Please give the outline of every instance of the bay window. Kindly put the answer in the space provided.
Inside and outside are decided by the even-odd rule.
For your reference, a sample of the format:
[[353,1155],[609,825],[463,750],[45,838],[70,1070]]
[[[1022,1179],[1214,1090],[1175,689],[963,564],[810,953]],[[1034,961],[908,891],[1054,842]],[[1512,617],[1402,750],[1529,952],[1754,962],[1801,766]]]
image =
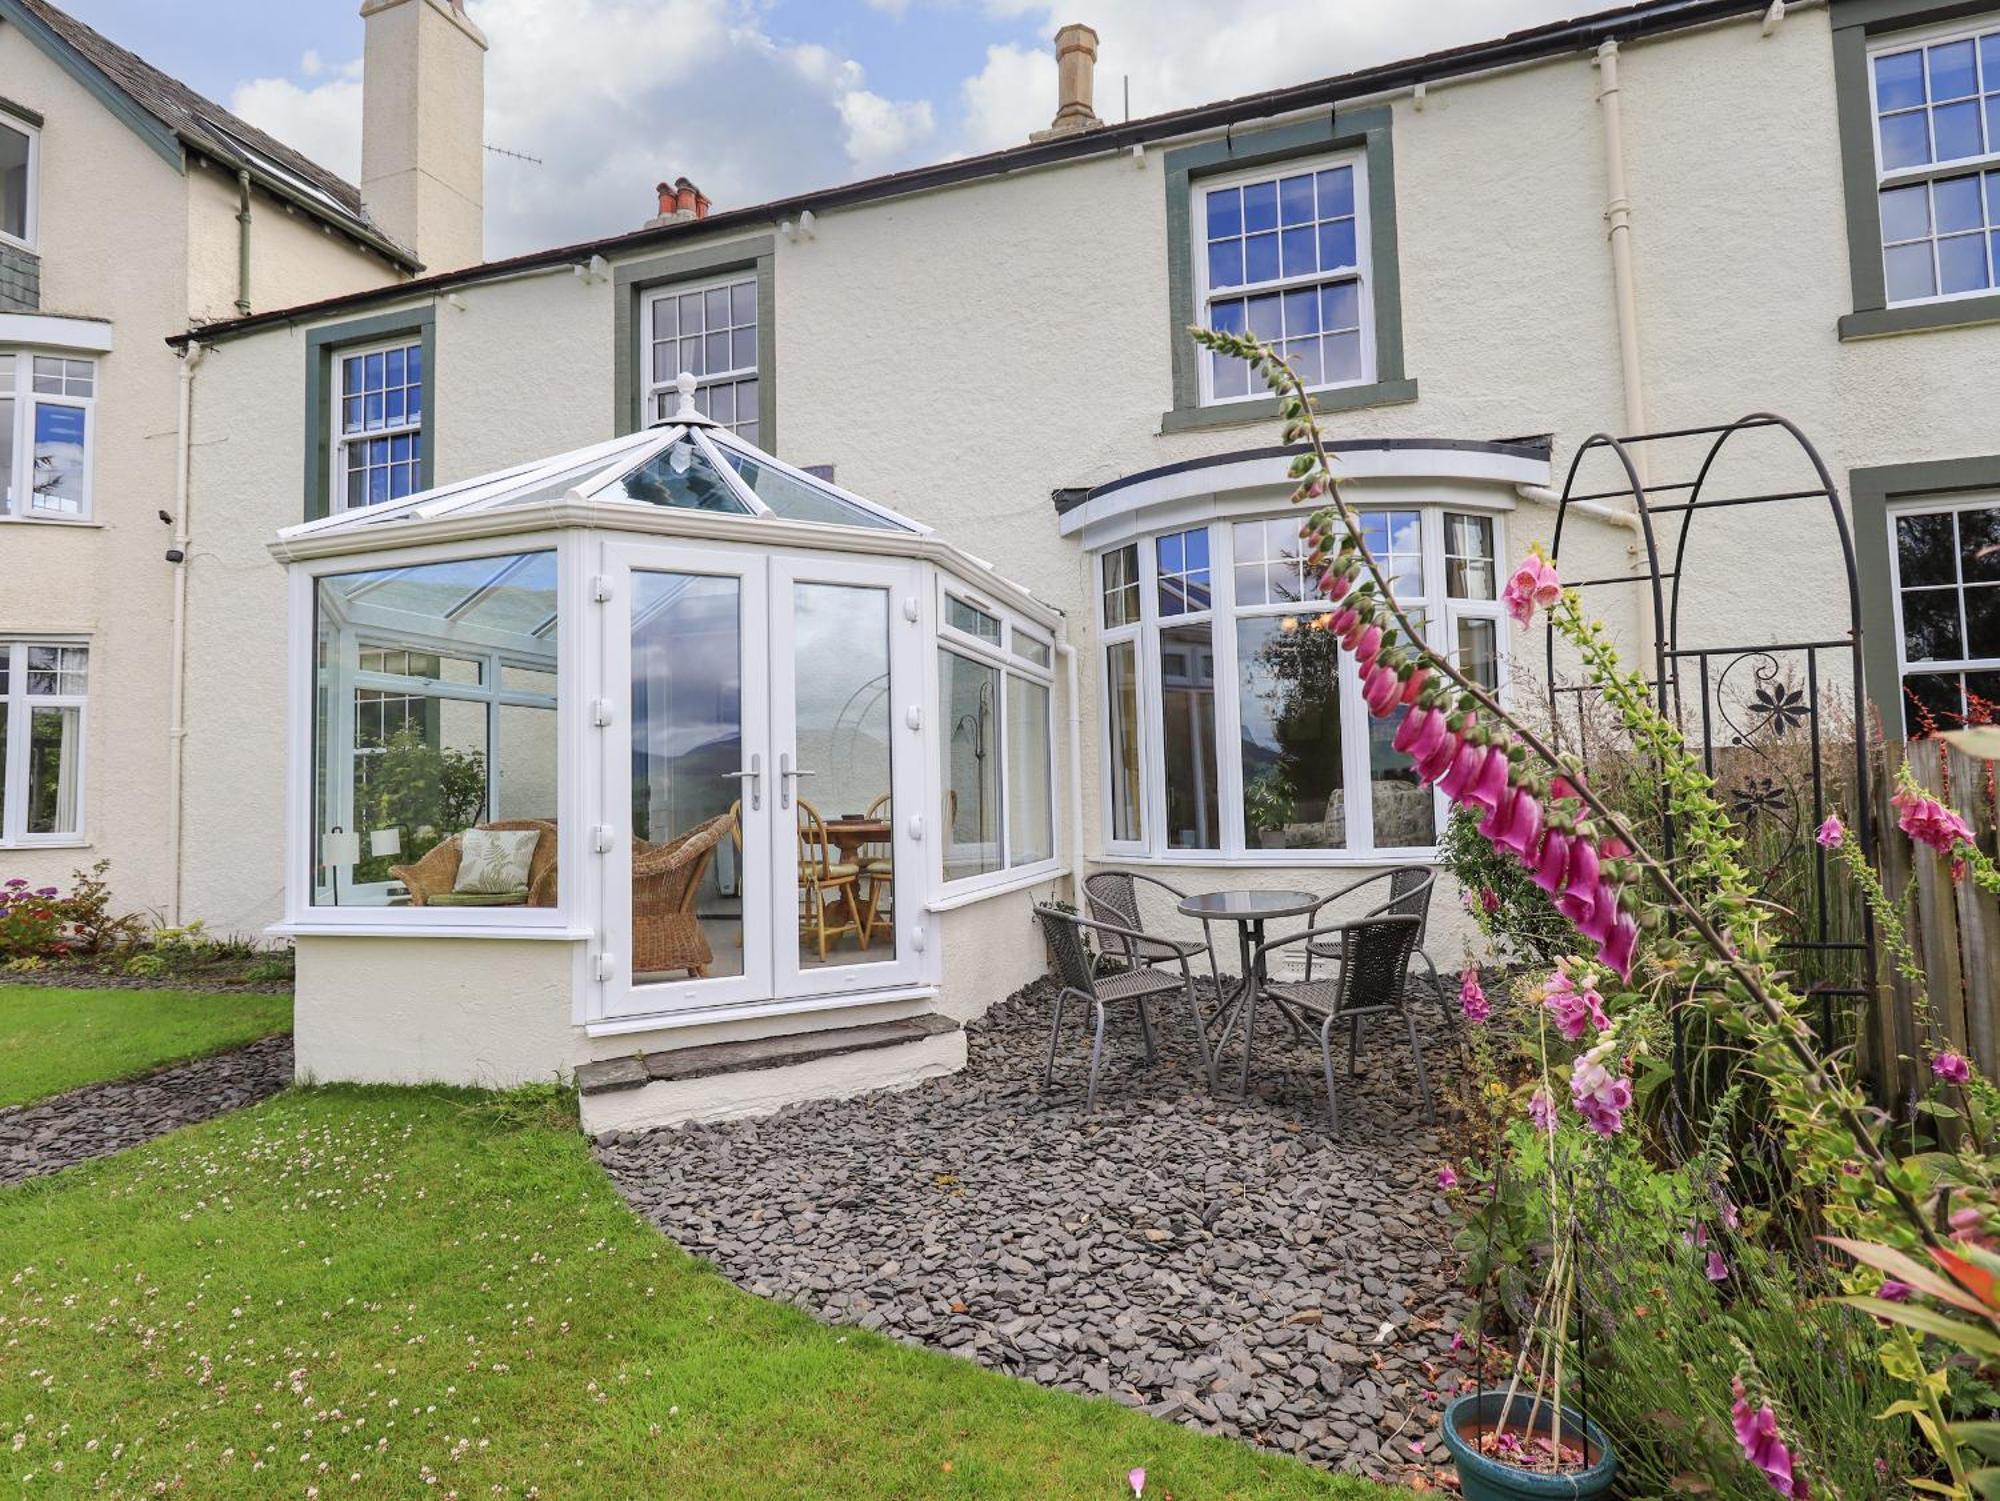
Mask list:
[[18,845],[79,843],[84,829],[82,804],[85,714],[89,648],[76,642],[0,641],[0,844]]
[[1055,858],[1053,692],[1054,641],[988,603],[945,588],[940,596],[938,665],[944,880],[953,883],[1052,863]]
[[96,365],[94,359],[25,351],[0,351],[0,480],[5,486],[0,518],[79,521],[90,518]]
[[[1441,810],[1392,743],[1393,725],[1367,716],[1353,664],[1312,621],[1328,610],[1299,534],[1303,512],[1219,520],[1111,547],[1099,555],[1106,853],[1131,857],[1271,858],[1266,852],[1331,859],[1423,851],[1435,843]],[[1486,685],[1500,686],[1504,645],[1497,585],[1499,517],[1414,505],[1361,510],[1362,533],[1415,625]]]

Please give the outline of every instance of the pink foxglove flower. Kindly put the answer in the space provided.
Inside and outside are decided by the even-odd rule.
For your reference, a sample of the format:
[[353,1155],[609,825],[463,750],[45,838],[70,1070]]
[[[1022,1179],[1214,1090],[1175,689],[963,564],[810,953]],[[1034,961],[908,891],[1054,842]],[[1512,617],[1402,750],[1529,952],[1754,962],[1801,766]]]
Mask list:
[[1490,915],[1498,912],[1501,907],[1501,900],[1497,892],[1491,886],[1481,887],[1479,894],[1479,901],[1481,909],[1486,913]]
[[1531,1096],[1528,1105],[1528,1113],[1536,1129],[1544,1135],[1553,1135],[1556,1127],[1555,1104],[1547,1090],[1538,1088]]
[[1587,1027],[1601,1033],[1610,1025],[1600,994],[1594,989],[1578,990],[1568,972],[1558,971],[1548,982],[1544,991],[1544,1004],[1554,1018],[1559,1030],[1567,1041],[1576,1042],[1583,1038]]
[[1717,1250],[1711,1248],[1707,1253],[1705,1268],[1705,1277],[1712,1283],[1720,1283],[1726,1281],[1731,1276],[1728,1264]]
[[1561,597],[1561,585],[1555,568],[1539,554],[1531,554],[1518,565],[1502,592],[1502,600],[1508,612],[1520,626],[1530,625],[1536,608],[1549,608]]
[[1804,1477],[1795,1477],[1791,1452],[1778,1436],[1776,1415],[1768,1404],[1752,1410],[1739,1380],[1734,1385],[1736,1397],[1731,1410],[1735,1436],[1746,1458],[1758,1466],[1777,1493],[1794,1501],[1804,1501],[1808,1494]]
[[1575,1059],[1572,1068],[1571,1086],[1572,1102],[1591,1130],[1606,1138],[1622,1130],[1624,1112],[1632,1105],[1633,1094],[1630,1080],[1621,1074],[1614,1075],[1605,1064],[1615,1047],[1615,1039],[1607,1039]]
[[1437,1188],[1448,1191],[1456,1188],[1459,1181],[1455,1172],[1449,1165],[1439,1168],[1436,1177]]
[[1484,1023],[1490,1017],[1490,1004],[1480,984],[1477,967],[1468,965],[1462,970],[1460,998],[1462,1015],[1468,1020],[1477,1023]]
[[1968,1061],[1960,1054],[1950,1051],[1939,1051],[1933,1055],[1931,1062],[1932,1073],[1940,1080],[1951,1085],[1963,1085],[1969,1080],[1970,1072]]
[[1462,801],[1467,788],[1476,780],[1490,753],[1487,747],[1466,741],[1461,743],[1449,766],[1436,783],[1440,792],[1453,802]]
[[1898,825],[1913,841],[1927,845],[1948,855],[1958,843],[1972,843],[1973,831],[1961,817],[1935,799],[1903,788],[1892,797],[1891,804],[1899,810]]
[[1846,831],[1838,815],[1829,815],[1818,828],[1815,834],[1815,840],[1821,846],[1828,849],[1839,849],[1844,842]]

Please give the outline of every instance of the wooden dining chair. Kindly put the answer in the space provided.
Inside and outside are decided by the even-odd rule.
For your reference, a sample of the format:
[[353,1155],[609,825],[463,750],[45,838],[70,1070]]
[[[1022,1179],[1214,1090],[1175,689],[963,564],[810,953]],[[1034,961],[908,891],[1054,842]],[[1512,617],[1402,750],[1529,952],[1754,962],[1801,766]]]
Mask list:
[[[799,850],[798,865],[802,902],[801,933],[816,940],[820,961],[826,962],[829,941],[849,932],[861,937],[857,895],[861,866],[841,860],[821,814],[803,798],[797,802]],[[832,910],[835,901],[840,904],[844,917],[836,922]]]
[[[860,942],[864,949],[872,946],[872,938],[879,920],[886,915],[893,923],[893,909],[884,905],[885,897],[893,904],[894,869],[892,828],[890,842],[865,845],[858,851],[863,900],[860,920],[862,927]],[[870,804],[864,815],[867,821],[891,820],[892,796],[885,792]]]

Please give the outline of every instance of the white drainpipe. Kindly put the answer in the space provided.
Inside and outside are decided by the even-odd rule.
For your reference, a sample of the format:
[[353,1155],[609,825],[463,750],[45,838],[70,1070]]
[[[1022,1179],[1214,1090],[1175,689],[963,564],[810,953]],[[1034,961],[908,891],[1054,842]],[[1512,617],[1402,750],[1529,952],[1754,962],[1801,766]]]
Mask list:
[[182,352],[179,374],[173,543],[169,556],[174,568],[169,680],[170,694],[168,816],[170,879],[167,921],[169,926],[181,925],[182,883],[183,768],[186,733],[185,678],[189,560],[191,475],[191,405],[194,374],[205,347],[192,340]]
[[1057,644],[1057,650],[1064,663],[1067,706],[1069,809],[1068,869],[1072,885],[1072,900],[1079,900],[1084,858],[1083,846],[1084,830],[1081,754],[1081,710],[1077,654],[1073,645],[1063,642]]
[[[1625,424],[1627,433],[1638,434],[1648,431],[1639,330],[1639,319],[1631,241],[1631,205],[1624,158],[1621,90],[1618,76],[1619,44],[1608,37],[1597,50],[1597,98],[1603,135],[1606,199],[1604,214],[1610,251]],[[1640,643],[1650,643],[1656,633],[1650,588],[1641,583],[1637,611]],[[1647,445],[1634,446],[1630,453],[1641,487],[1649,484]],[[1635,532],[1640,529],[1635,515],[1628,524]],[[1645,563],[1634,546],[1635,564]]]

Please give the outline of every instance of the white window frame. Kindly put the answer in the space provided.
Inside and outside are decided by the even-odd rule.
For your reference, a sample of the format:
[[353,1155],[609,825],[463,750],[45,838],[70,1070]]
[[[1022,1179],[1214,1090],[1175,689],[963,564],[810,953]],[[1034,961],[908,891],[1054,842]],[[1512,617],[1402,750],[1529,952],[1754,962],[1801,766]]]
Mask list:
[[[86,660],[86,687],[82,694],[28,695],[27,688],[28,648],[38,646],[81,648],[94,658],[89,637],[73,635],[25,635],[0,638],[0,653],[8,659],[7,688],[3,697],[7,708],[6,751],[0,774],[6,785],[4,816],[0,821],[0,848],[76,848],[88,845],[89,675],[97,671],[95,660]],[[75,829],[39,835],[25,830],[31,709],[52,709],[73,708],[77,711],[77,753],[75,765]]]
[[329,514],[368,510],[380,505],[390,505],[424,491],[422,451],[416,456],[417,473],[412,490],[403,496],[389,496],[380,502],[350,505],[347,498],[347,453],[350,445],[413,435],[426,445],[430,440],[428,429],[430,412],[428,359],[416,386],[421,404],[419,417],[414,423],[407,420],[397,425],[347,432],[343,425],[343,409],[347,394],[343,383],[346,361],[396,351],[423,350],[423,339],[413,332],[378,342],[333,347],[331,354],[329,430],[330,435]]
[[[556,558],[558,620],[583,620],[576,602],[593,596],[582,548],[561,532],[524,532],[313,559],[290,568],[286,861],[288,873],[286,919],[274,931],[287,935],[331,933],[388,935],[477,936],[571,941],[592,936],[578,916],[593,910],[591,861],[586,858],[584,817],[572,811],[586,806],[584,724],[590,695],[577,689],[565,700],[565,685],[583,682],[586,625],[557,630],[557,733],[558,887],[555,907],[468,908],[337,906],[319,904],[317,771],[318,595],[320,580],[358,572],[420,567],[431,564],[547,552]],[[352,748],[351,692],[346,713],[330,704],[327,731]],[[417,679],[395,678],[396,691],[404,691]],[[452,655],[475,655],[461,645],[452,649]]]
[[[1056,646],[1053,635],[951,575],[939,569],[933,599],[936,627],[933,633],[935,649],[999,671],[995,739],[999,754],[998,864],[993,870],[947,880],[943,872],[952,829],[944,811],[950,785],[940,766],[934,803],[941,830],[934,873],[939,899],[954,899],[997,886],[1018,886],[1059,873],[1065,867],[1061,825],[1061,785],[1058,780]],[[1018,864],[1013,863],[1011,726],[1007,682],[1010,675],[1047,689],[1049,709],[1048,746],[1049,858]],[[950,625],[948,601],[955,599],[1001,621],[1000,640],[993,642]],[[1017,639],[1030,640],[1047,651],[1049,662],[1045,667],[1016,651]],[[934,655],[930,699],[942,721],[942,675]],[[949,745],[950,726],[941,722],[936,728],[940,747]],[[942,761],[942,751],[931,759]]]
[[[13,426],[14,451],[12,472],[0,478],[23,503],[18,506],[9,505],[0,490],[0,521],[60,525],[86,523],[92,521],[96,436],[95,404],[101,380],[101,367],[94,353],[48,346],[0,345],[0,356],[13,356],[14,376],[11,389],[0,392],[14,401]],[[84,456],[79,509],[73,512],[37,507],[32,502],[36,412],[42,406],[71,408],[82,412],[84,424]],[[90,394],[37,393],[34,388],[34,362],[39,358],[87,364],[90,368]]]
[[25,135],[28,141],[28,156],[24,234],[18,236],[0,228],[0,241],[32,253],[37,251],[39,228],[40,127],[7,111],[0,110],[0,125]]
[[[1091,607],[1097,638],[1100,814],[1102,848],[1113,857],[1144,857],[1150,828],[1146,811],[1151,801],[1147,786],[1153,751],[1143,663],[1147,598],[1147,557],[1150,535],[1109,546],[1095,555],[1092,576],[1095,587]],[[1135,810],[1138,838],[1116,838],[1114,817],[1116,768],[1111,727],[1115,707],[1110,659],[1114,647],[1132,647],[1137,721],[1134,728],[1140,770],[1138,806]],[[1139,612],[1133,619],[1117,626],[1108,624],[1104,606],[1107,595],[1106,567],[1111,554],[1133,547]]]
[[[1872,40],[1866,52],[1870,128],[1878,204],[1882,191],[1972,176],[1984,207],[1989,190],[1982,174],[2000,169],[2000,141],[1991,141],[1983,154],[1892,169],[1885,168],[1882,141],[1883,114],[1878,93],[1876,63],[1880,57],[1965,40],[1973,41],[1977,68],[1978,37],[2000,34],[2000,14],[1988,13],[1983,18],[1899,32]],[[1991,295],[2000,292],[2000,254],[1993,249],[1995,237],[2000,235],[2000,223],[1989,223],[1977,234],[1988,257],[1988,286],[1915,298],[1887,298],[1887,307],[1923,306]],[[1936,249],[1938,242],[1933,202],[1928,242],[1932,251],[1933,285],[1941,287]],[[1978,91],[1970,99],[1984,127],[1986,94]],[[1887,241],[1877,246],[1883,265],[1885,298],[1887,294]],[[1932,106],[1927,99],[1922,108],[1928,136]],[[1989,82],[1981,77],[1979,87],[1987,90]],[[1919,242],[1898,240],[1897,245]]]
[[[731,366],[727,371],[705,371],[697,377],[697,394],[716,384],[733,384],[750,378],[758,381],[759,407],[768,373],[760,368],[763,311],[759,297],[759,275],[754,267],[744,267],[731,272],[650,287],[642,294],[638,323],[640,374],[643,389],[642,426],[653,426],[669,419],[675,401],[669,399],[667,416],[658,411],[662,394],[674,397],[679,364],[663,379],[654,379],[654,306],[663,300],[748,284],[757,321],[752,324],[752,363],[748,366]],[[718,424],[731,433],[739,433],[745,418],[739,411],[734,421]],[[761,412],[752,412],[748,420],[758,422]],[[757,439],[764,439],[760,426]]]
[[[1289,614],[1312,616],[1331,607],[1311,602],[1239,605],[1236,596],[1235,524],[1280,519],[1303,521],[1303,511],[1283,506],[1246,507],[1224,500],[1197,514],[1183,513],[1142,534],[1125,537],[1098,552],[1092,574],[1100,683],[1097,695],[1100,784],[1104,789],[1097,832],[1104,857],[1115,862],[1272,867],[1429,862],[1435,858],[1435,846],[1377,846],[1373,841],[1373,799],[1352,796],[1347,808],[1348,845],[1338,849],[1265,849],[1253,846],[1244,823],[1238,619]],[[1164,617],[1164,623],[1210,622],[1216,663],[1215,745],[1221,831],[1217,850],[1170,847],[1167,841],[1160,630],[1156,544],[1159,537],[1205,526],[1209,529],[1211,610]],[[1402,601],[1425,610],[1434,646],[1455,659],[1459,618],[1494,620],[1497,668],[1502,700],[1509,698],[1511,643],[1499,591],[1507,570],[1506,507],[1455,496],[1362,503],[1359,512],[1418,512],[1425,583],[1423,596]],[[1127,640],[1136,644],[1142,795],[1140,840],[1112,838],[1109,647]],[[1446,592],[1444,517],[1449,513],[1490,517],[1494,528],[1494,600],[1451,599]],[[1369,721],[1352,655],[1340,653],[1343,787],[1351,791],[1369,786]],[[1141,619],[1137,625],[1103,626],[1104,557],[1130,541],[1138,545]],[[1441,837],[1450,806],[1439,797],[1435,826]]]
[[[1889,507],[1885,521],[1890,564],[1890,589],[1897,670],[1898,729],[1906,729],[1908,706],[1904,685],[1910,676],[1950,675],[1961,679],[1961,703],[1964,676],[1973,673],[2000,673],[2000,656],[1910,660],[1908,656],[1902,612],[1903,598],[1897,530],[1898,521],[1915,516],[1944,515],[2000,507],[2000,489],[1947,499],[1914,497]],[[1913,587],[1930,592],[1952,592],[1958,606],[1962,649],[1971,646],[1964,607],[1963,552],[1955,560],[1957,576],[1951,585],[1922,585]],[[2000,581],[1973,587],[2000,589]]]
[[[1343,273],[1315,273],[1214,289],[1209,284],[1206,193],[1216,190],[1350,166],[1355,200],[1356,265],[1352,280],[1357,292],[1361,371],[1354,380],[1314,382],[1308,390],[1328,390],[1370,385],[1377,381],[1377,351],[1373,302],[1374,274],[1365,151],[1357,148],[1225,174],[1196,176],[1189,184],[1189,230],[1196,320],[1204,327],[1211,326],[1210,301],[1319,287],[1349,280]],[[1254,388],[1241,395],[1219,396],[1214,393],[1210,356],[1204,349],[1197,359],[1199,401],[1202,406],[1222,406],[1268,398],[1268,391]]]

